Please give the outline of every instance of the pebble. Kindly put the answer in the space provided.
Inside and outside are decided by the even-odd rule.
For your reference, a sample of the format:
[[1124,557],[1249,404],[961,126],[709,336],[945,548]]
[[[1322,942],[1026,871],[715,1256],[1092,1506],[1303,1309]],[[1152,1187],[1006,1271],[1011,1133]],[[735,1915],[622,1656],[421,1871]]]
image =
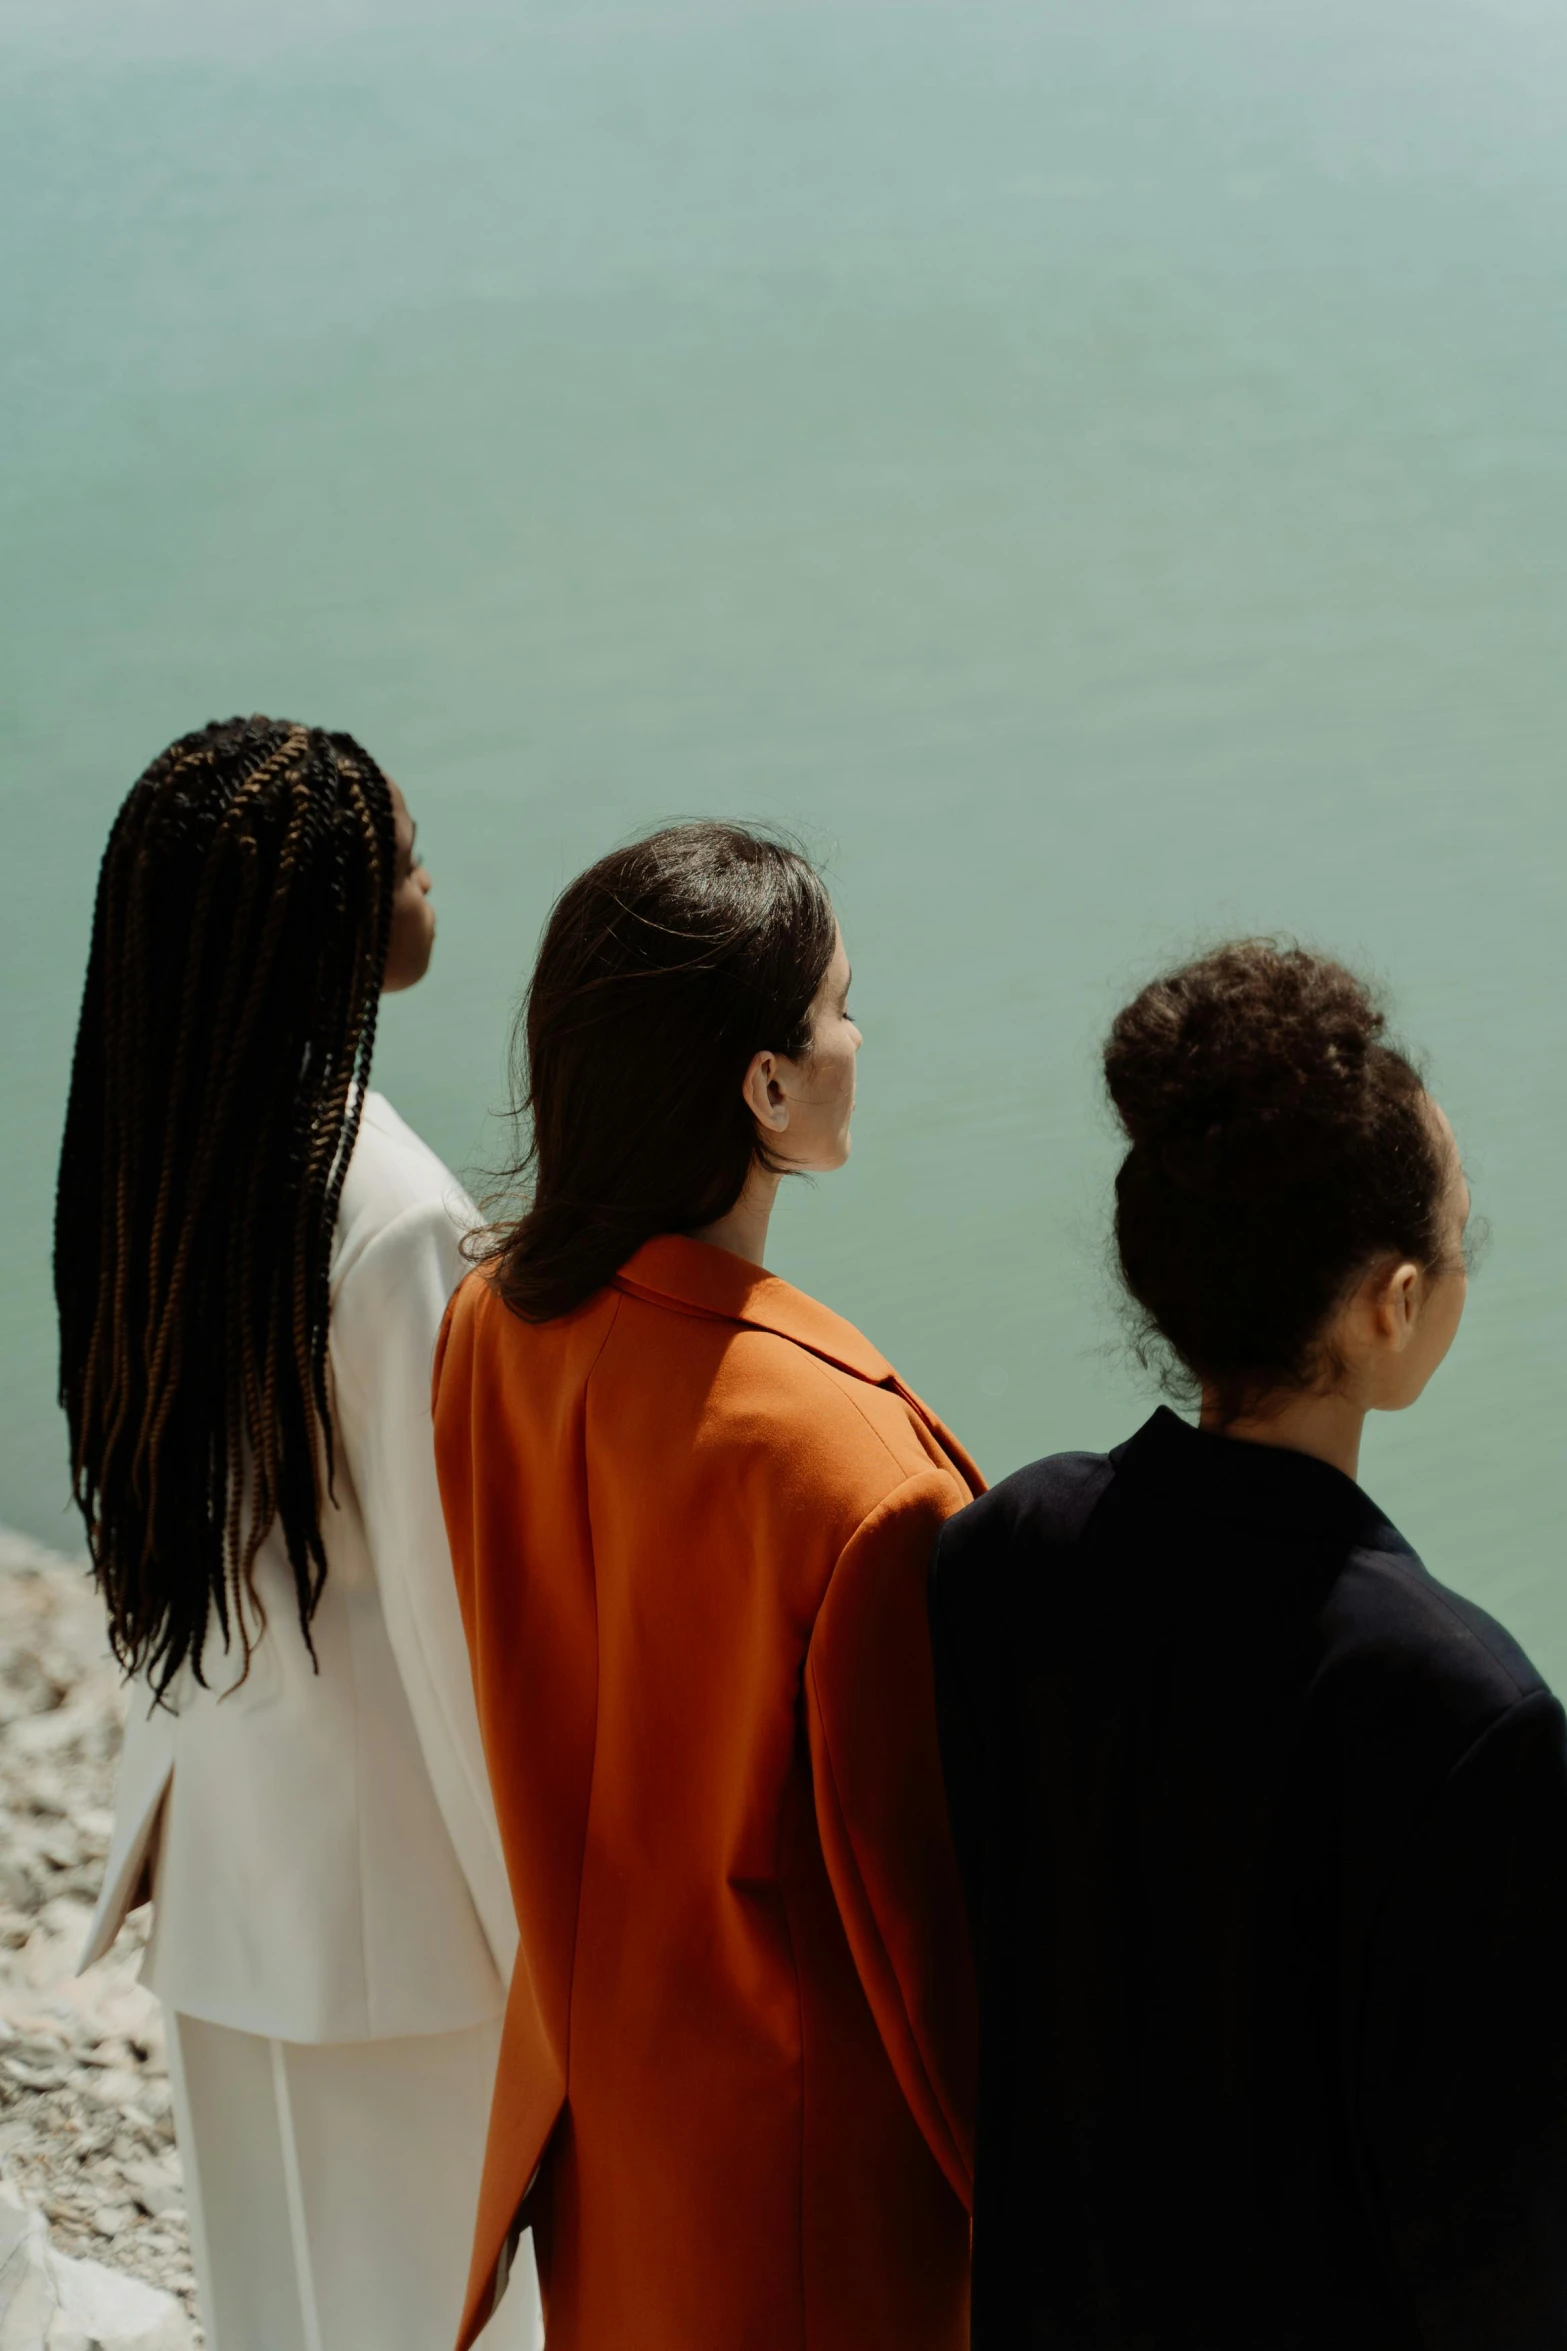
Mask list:
[[98,2261],[68,2258],[51,2242],[43,2213],[19,2202],[8,2187],[0,2183],[0,2351],[193,2351],[193,2325],[175,2296]]
[[175,2295],[190,2323],[189,2342],[201,2343],[159,2005],[136,1981],[149,1914],[133,1915],[108,1957],[83,1978],[74,1977],[108,1847],[123,1705],[118,1671],[107,1650],[101,1604],[84,1567],[0,1531],[0,2183],[48,2220],[50,2245],[61,2254],[102,2265]]

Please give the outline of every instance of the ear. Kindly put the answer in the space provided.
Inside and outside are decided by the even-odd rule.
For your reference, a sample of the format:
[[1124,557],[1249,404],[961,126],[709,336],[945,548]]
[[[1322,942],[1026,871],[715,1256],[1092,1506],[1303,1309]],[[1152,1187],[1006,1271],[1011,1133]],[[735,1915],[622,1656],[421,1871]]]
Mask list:
[[759,1051],[752,1059],[742,1081],[742,1095],[758,1125],[767,1131],[782,1134],[790,1122],[788,1100],[778,1074],[778,1057],[770,1051]]
[[1401,1353],[1414,1334],[1424,1296],[1424,1277],[1420,1268],[1412,1262],[1406,1261],[1368,1277],[1366,1302],[1370,1309],[1376,1346],[1390,1353]]

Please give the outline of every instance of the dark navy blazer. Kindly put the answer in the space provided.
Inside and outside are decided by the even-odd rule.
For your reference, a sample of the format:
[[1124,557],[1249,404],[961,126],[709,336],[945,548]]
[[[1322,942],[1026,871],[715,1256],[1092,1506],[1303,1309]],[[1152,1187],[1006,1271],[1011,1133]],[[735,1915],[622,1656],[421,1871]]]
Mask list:
[[1567,1745],[1561,1708],[1505,1631],[1438,1583],[1355,1483],[1314,1458],[1202,1434],[1163,1410],[1111,1456],[1057,1456],[1020,1472],[947,1523],[932,1565],[931,1609],[944,1767],[979,1964],[983,2025],[975,2219],[973,2345],[991,2351],[1567,2351]]

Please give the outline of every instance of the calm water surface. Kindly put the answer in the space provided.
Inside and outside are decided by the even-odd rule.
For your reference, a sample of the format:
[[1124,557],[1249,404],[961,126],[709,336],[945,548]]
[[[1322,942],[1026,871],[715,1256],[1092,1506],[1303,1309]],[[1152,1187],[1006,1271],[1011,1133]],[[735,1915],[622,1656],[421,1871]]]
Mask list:
[[1456,1356],[1418,1412],[1372,1430],[1364,1478],[1440,1573],[1496,1607],[1567,1684],[1567,1263],[1562,1252],[1567,678],[1567,15],[1545,0],[832,0],[446,0],[246,0],[10,0],[0,20],[0,642],[5,858],[0,1158],[0,1518],[66,1542],[47,1263],[53,1167],[97,855],[116,801],[164,740],[206,717],[255,707],[355,729],[406,786],[435,872],[442,938],[431,982],[386,1011],[379,1082],[457,1165],[494,1155],[508,1009],[554,891],[607,843],[670,814],[734,811],[798,826],[831,867],[867,1039],[853,1166],[788,1202],[777,1265],[865,1326],[998,1474],[1042,1450],[1116,1441],[1149,1404],[1115,1347],[1102,1252],[1113,1141],[1096,1092],[1095,1044],[1118,999],[1160,959],[1217,930],[1289,929],[1381,971],[1457,1125],[1494,1241]]

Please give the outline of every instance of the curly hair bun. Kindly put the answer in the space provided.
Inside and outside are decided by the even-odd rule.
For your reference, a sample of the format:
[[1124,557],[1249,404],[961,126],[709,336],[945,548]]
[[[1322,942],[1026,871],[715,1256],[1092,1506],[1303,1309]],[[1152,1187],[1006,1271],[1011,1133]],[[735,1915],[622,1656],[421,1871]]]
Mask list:
[[1231,943],[1149,985],[1115,1020],[1103,1057],[1107,1087],[1132,1148],[1153,1155],[1175,1184],[1214,1198],[1240,1199],[1312,1180],[1341,1160],[1366,1125],[1375,1051],[1384,1037],[1386,1019],[1363,980],[1336,962],[1264,938]]
[[1115,1236],[1121,1271],[1135,1311],[1135,1344],[1145,1362],[1160,1361],[1171,1393],[1214,1395],[1230,1417],[1249,1400],[1310,1384],[1325,1368],[1323,1332],[1355,1274],[1383,1253],[1434,1268],[1443,1258],[1447,1164],[1416,1065],[1385,1036],[1385,1014],[1364,981],[1338,963],[1268,939],[1230,943],[1150,984],[1116,1018],[1104,1052],[1105,1080],[1131,1146],[1117,1174]]

